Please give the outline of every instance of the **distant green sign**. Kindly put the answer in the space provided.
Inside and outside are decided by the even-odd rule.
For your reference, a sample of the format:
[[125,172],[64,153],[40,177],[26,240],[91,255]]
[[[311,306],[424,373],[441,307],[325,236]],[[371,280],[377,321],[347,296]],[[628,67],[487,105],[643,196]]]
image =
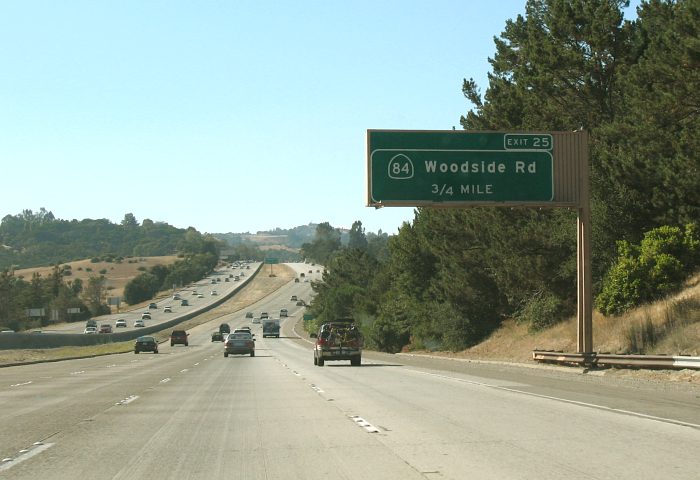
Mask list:
[[278,264],[280,259],[272,257],[270,258],[265,258],[264,264]]
[[368,130],[368,202],[370,206],[393,205],[415,205],[481,202],[549,202],[554,198],[553,175],[553,137],[549,134],[487,132],[409,131]]
[[303,313],[303,320],[305,321],[309,321],[314,319],[314,315],[312,314],[305,313],[304,315]]

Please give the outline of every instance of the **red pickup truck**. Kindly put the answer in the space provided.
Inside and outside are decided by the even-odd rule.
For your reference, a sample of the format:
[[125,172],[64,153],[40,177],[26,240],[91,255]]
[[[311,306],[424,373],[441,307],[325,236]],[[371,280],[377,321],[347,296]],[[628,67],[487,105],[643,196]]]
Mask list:
[[318,334],[311,334],[311,337],[316,339],[314,347],[314,365],[323,366],[325,361],[344,360],[350,360],[352,366],[361,366],[361,360],[363,341],[361,333],[356,325],[350,320],[341,320],[322,324],[319,330]]

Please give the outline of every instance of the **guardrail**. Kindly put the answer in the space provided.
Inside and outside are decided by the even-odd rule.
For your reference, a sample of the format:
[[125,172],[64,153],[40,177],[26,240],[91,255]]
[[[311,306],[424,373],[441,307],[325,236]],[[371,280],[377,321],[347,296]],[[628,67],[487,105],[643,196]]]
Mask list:
[[700,357],[687,356],[681,355],[676,356],[668,355],[634,355],[599,353],[595,352],[590,354],[535,350],[533,353],[533,360],[543,362],[552,363],[580,365],[589,367],[600,366],[610,366],[634,368],[677,369],[700,369]]
[[[54,348],[66,346],[86,346],[127,341],[132,340],[143,335],[147,335],[176,326],[186,320],[190,319],[222,304],[234,295],[249,282],[235,286],[229,293],[220,296],[213,302],[187,313],[179,315],[168,321],[133,330],[108,334],[99,334],[87,335],[80,333],[54,333],[48,332],[36,333],[0,333],[0,350],[15,349],[35,349]],[[261,269],[263,265],[261,262],[248,278],[252,279]]]

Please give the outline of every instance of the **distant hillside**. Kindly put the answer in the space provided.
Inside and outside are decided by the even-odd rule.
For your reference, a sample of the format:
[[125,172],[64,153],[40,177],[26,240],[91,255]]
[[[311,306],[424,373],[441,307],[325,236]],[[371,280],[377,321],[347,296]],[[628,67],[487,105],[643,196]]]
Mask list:
[[5,215],[0,224],[0,269],[9,268],[26,268],[67,262],[80,259],[96,257],[162,256],[189,251],[190,247],[195,248],[202,237],[200,233],[193,229],[179,229],[163,222],[156,222],[146,219],[139,225],[133,214],[126,214],[121,224],[115,224],[106,219],[62,220],[55,218],[52,213],[42,208],[37,214],[27,209],[18,215]]
[[[176,256],[156,256],[154,257],[140,257],[128,258],[122,261],[108,261],[93,259],[86,259],[69,262],[60,265],[65,270],[64,277],[65,281],[70,282],[80,279],[87,286],[89,277],[100,275],[106,277],[105,285],[108,297],[123,297],[123,293],[126,283],[138,275],[156,265],[170,266],[180,259]],[[53,267],[46,266],[15,270],[15,277],[30,281],[35,273],[47,278],[51,275]]]
[[314,238],[317,225],[312,223],[308,223],[310,224],[287,229],[276,228],[270,231],[260,231],[254,234],[248,232],[242,233],[217,233],[212,235],[216,238],[224,241],[229,245],[234,246],[242,244],[253,244],[259,247],[277,245],[279,245],[293,249],[298,249],[305,243],[311,242]]

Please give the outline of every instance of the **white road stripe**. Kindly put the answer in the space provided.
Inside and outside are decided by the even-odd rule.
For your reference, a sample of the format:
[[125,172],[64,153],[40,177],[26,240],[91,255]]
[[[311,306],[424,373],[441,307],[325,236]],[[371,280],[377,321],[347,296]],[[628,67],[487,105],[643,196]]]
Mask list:
[[115,404],[118,406],[123,405],[127,405],[132,402],[139,398],[140,397],[136,395],[132,395],[119,402]]
[[0,472],[8,470],[14,466],[22,462],[27,460],[32,457],[53,446],[55,444],[51,443],[45,444],[41,442],[36,442],[31,448],[20,451],[20,455],[14,458],[7,458],[3,459],[0,465]]
[[350,418],[359,426],[363,428],[369,433],[378,433],[381,431],[380,430],[362,418],[356,415],[355,415],[348,417]]
[[452,377],[444,375],[408,369],[412,372],[460,382],[480,386],[541,398],[558,401],[570,404],[624,414],[646,419],[699,429],[700,425],[673,419],[649,415],[637,412],[609,407],[602,405],[579,401],[558,397],[519,390],[511,387],[507,387],[469,380]]
[[318,393],[324,393],[324,391],[319,387],[313,384],[310,384],[311,388]]

